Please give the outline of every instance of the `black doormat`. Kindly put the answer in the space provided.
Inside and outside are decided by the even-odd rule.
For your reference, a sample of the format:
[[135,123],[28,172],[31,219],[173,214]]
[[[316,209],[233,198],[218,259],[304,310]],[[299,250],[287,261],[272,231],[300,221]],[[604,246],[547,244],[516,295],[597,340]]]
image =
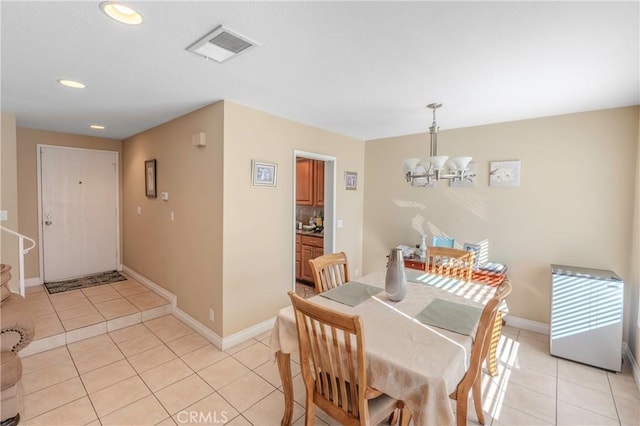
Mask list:
[[68,280],[60,281],[45,282],[44,284],[49,294],[64,292],[72,290],[80,289],[126,280],[128,279],[116,271],[114,269],[113,271],[109,271]]

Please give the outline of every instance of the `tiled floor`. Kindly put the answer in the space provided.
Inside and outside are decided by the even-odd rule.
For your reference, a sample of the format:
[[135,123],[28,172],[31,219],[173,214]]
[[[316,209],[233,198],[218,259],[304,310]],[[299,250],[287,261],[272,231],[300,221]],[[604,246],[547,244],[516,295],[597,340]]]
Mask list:
[[140,322],[144,319],[150,319],[170,312],[170,303],[143,285],[122,273],[127,279],[123,281],[49,295],[44,286],[30,287],[26,289],[26,299],[35,324],[34,342],[23,352],[26,354],[38,353],[45,348],[57,347],[62,344],[80,340]]
[[[283,403],[278,372],[269,350],[269,332],[226,351],[219,350],[172,315],[167,315],[24,358],[23,363],[23,418],[26,424],[65,425],[167,425],[180,424],[279,425]],[[501,425],[636,425],[640,424],[640,395],[626,363],[622,373],[615,374],[552,357],[548,354],[547,336],[506,326],[501,340],[499,376],[495,379],[483,374],[483,406],[486,424]],[[303,424],[304,393],[298,365],[294,363],[295,424]],[[315,424],[336,424],[321,413]],[[475,424],[475,411],[470,407],[468,424]]]
[[313,285],[311,285],[299,282],[296,282],[295,289],[296,293],[300,296],[304,298],[308,298],[313,296],[317,293],[315,293],[315,289]]

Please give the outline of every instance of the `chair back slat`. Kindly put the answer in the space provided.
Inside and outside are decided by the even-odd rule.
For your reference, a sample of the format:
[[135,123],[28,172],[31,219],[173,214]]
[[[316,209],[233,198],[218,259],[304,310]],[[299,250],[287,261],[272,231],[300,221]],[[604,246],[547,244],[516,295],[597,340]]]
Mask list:
[[318,294],[339,286],[349,281],[349,274],[346,254],[343,252],[324,255],[308,261],[312,270],[315,287]]
[[467,281],[471,281],[472,276],[475,253],[446,247],[428,247],[426,263],[428,272],[448,277]]
[[365,395],[367,379],[365,365],[364,342],[361,319],[357,316],[351,316],[325,308],[304,299],[290,291],[290,297],[294,306],[300,353],[301,370],[307,393],[307,400],[312,394],[312,401],[344,424],[368,424],[369,415]]

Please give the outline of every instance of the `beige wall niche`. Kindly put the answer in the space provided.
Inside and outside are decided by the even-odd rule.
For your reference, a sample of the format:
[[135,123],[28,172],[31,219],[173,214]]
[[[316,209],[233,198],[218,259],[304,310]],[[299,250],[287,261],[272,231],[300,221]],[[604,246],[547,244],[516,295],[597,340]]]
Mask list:
[[[39,241],[37,175],[37,145],[47,145],[113,151],[118,152],[120,172],[120,186],[122,182],[122,145],[120,140],[65,133],[61,133],[18,127],[17,132],[18,195],[18,201],[20,233],[28,236],[37,242]],[[25,257],[26,267],[25,277],[43,279],[40,275],[38,246]],[[122,255],[122,193],[120,193],[120,238],[121,244],[120,251]]]
[[[638,284],[629,274],[638,144],[638,107],[631,107],[440,131],[439,154],[453,156],[466,154],[473,156],[477,166],[477,182],[474,188],[451,188],[447,181],[438,182],[435,188],[414,188],[403,179],[402,158],[428,156],[429,142],[427,133],[366,142],[366,176],[364,230],[364,272],[384,268],[387,251],[397,244],[418,244],[421,231],[430,235],[441,233],[452,236],[460,248],[464,242],[485,243],[488,247],[488,260],[507,264],[514,289],[508,304],[513,316],[548,324],[550,313],[550,264],[555,263],[615,270],[634,289]],[[489,161],[521,160],[521,187],[488,187]],[[625,341],[628,331],[628,309],[625,313]]]

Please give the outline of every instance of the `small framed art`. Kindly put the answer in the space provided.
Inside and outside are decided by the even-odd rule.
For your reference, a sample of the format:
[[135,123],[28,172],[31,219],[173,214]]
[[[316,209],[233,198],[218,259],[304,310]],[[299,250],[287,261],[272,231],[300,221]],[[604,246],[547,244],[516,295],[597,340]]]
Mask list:
[[463,246],[464,250],[470,252],[474,252],[475,254],[474,259],[474,263],[473,267],[474,269],[478,269],[478,267],[481,255],[482,246],[479,244],[465,242]]
[[489,181],[489,186],[496,187],[519,187],[520,185],[521,162],[518,159],[513,161],[494,161],[490,162]]
[[259,162],[261,161],[252,160],[252,182],[253,186],[276,186],[277,178],[277,163]]
[[145,161],[145,192],[147,197],[152,198],[157,198],[156,183],[156,159],[155,159]]
[[353,172],[345,171],[345,189],[348,190],[357,190],[357,172]]

